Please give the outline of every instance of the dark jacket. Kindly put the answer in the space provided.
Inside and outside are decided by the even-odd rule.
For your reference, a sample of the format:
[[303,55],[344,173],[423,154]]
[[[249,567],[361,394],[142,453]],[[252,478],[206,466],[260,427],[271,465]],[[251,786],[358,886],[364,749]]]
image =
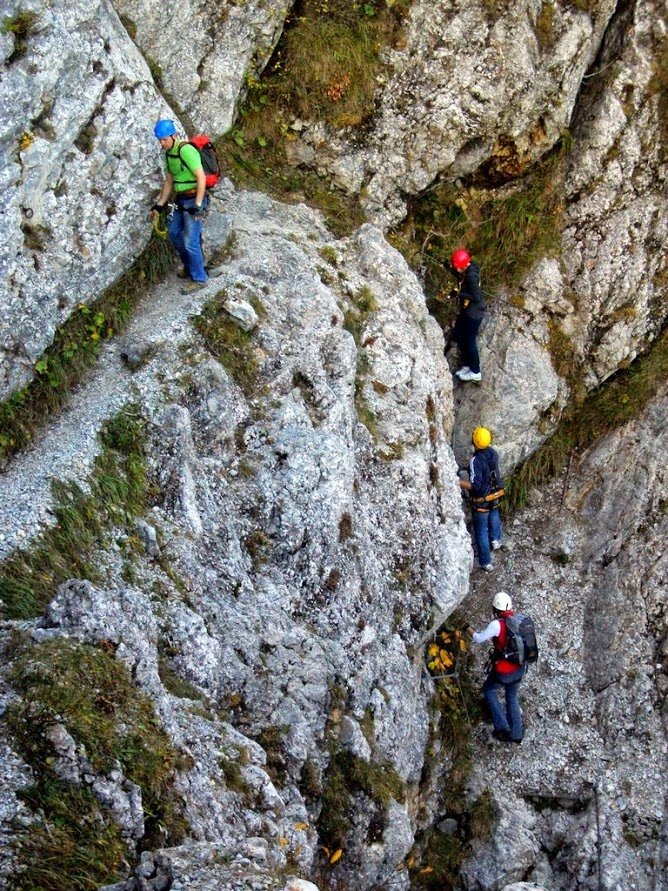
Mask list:
[[[469,478],[471,485],[471,496],[475,498],[487,496],[494,489],[503,487],[504,482],[500,472],[498,453],[491,446],[484,449],[476,450],[470,461]],[[496,478],[496,486],[493,485],[493,473]]]
[[458,288],[459,310],[460,314],[468,318],[477,320],[482,319],[485,311],[482,290],[480,286],[480,268],[475,262],[471,262],[463,274],[463,277],[458,276]]

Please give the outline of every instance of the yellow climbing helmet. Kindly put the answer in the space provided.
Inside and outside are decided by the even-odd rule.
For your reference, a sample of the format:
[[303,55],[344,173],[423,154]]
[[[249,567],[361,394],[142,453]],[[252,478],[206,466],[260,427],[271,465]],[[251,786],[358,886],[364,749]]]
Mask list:
[[482,449],[486,448],[491,444],[492,438],[491,432],[486,427],[478,427],[473,430],[472,437],[472,442],[477,449]]

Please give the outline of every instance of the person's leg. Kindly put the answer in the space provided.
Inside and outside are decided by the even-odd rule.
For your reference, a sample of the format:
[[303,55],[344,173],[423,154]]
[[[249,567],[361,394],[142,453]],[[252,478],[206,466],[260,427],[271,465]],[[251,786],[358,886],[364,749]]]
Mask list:
[[497,731],[510,733],[510,728],[503,709],[500,704],[497,692],[502,685],[494,671],[491,671],[485,681],[482,688],[484,697],[490,711],[494,728]]
[[183,211],[177,208],[170,217],[168,225],[168,233],[171,242],[178,254],[183,264],[185,271],[189,273],[189,257],[185,247],[183,234],[184,228],[184,216]]
[[523,730],[521,712],[519,701],[519,689],[520,683],[524,675],[524,668],[510,676],[515,679],[504,683],[505,689],[506,715],[510,735],[513,740],[520,741],[523,737]]
[[481,567],[487,566],[491,564],[491,553],[488,526],[489,522],[489,512],[481,512],[474,509],[472,512],[472,519],[475,539],[478,552],[478,561]]
[[467,368],[466,345],[465,341],[463,316],[460,314],[457,318],[454,326],[452,336],[456,343],[460,354],[460,360],[462,368]]
[[502,527],[500,514],[500,510],[498,508],[489,510],[489,538],[493,548],[495,549],[501,545]]
[[477,345],[477,335],[482,321],[465,318],[465,336],[466,344],[465,349],[467,357],[466,362],[471,371],[476,374],[480,373],[480,366],[479,355]]
[[184,205],[183,242],[188,259],[187,268],[193,281],[198,282],[207,282],[207,274],[205,269],[201,242],[202,230],[202,219],[201,215],[195,216],[186,212],[188,207],[194,206],[194,199],[189,199]]

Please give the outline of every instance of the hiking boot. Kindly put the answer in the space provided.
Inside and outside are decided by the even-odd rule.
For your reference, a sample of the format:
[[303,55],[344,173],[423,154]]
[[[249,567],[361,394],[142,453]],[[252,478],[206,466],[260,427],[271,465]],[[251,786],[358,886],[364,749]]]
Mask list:
[[481,565],[480,567],[482,571],[489,573],[493,572],[494,568],[493,563],[488,563],[490,564]]
[[461,376],[462,374],[470,372],[470,368],[467,366],[463,366],[463,367],[459,369],[454,373],[458,376]]
[[206,287],[207,282],[191,281],[180,289],[182,294],[186,295],[194,293]]
[[500,541],[496,540],[492,540],[491,543],[491,549],[494,551],[498,550],[502,548],[502,544]]
[[469,369],[458,374],[458,376],[461,381],[480,382],[481,380],[481,372],[475,373]]
[[216,278],[222,275],[224,271],[224,266],[218,266],[213,268],[207,268],[207,273],[210,278]]
[[496,729],[492,731],[492,736],[499,741],[505,742],[509,742],[513,741],[510,736],[509,731],[501,729]]

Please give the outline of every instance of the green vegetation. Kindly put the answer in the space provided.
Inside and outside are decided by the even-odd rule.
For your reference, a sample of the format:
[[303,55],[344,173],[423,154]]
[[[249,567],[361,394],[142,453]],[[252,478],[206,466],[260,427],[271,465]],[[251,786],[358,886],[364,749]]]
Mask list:
[[283,200],[304,201],[322,210],[329,226],[336,235],[346,234],[364,220],[356,200],[330,188],[329,182],[300,167],[300,159],[292,156],[299,134],[290,127],[297,118],[312,122],[323,121],[336,128],[355,128],[356,134],[372,116],[382,49],[398,40],[402,22],[410,7],[410,0],[352,2],[348,0],[298,0],[289,17],[276,50],[260,79],[247,77],[247,97],[234,128],[217,145],[225,168],[242,186],[258,188]]
[[55,524],[41,533],[31,547],[14,553],[0,565],[0,597],[4,603],[4,613],[7,618],[26,618],[38,615],[53,596],[58,585],[69,578],[86,578],[96,582],[101,574],[94,558],[104,545],[107,531],[116,526],[134,533],[133,518],[145,512],[150,492],[144,452],[145,440],[144,423],[136,407],[128,406],[106,424],[99,435],[104,448],[96,460],[87,493],[75,483],[54,482]]
[[452,625],[439,630],[427,647],[427,666],[434,677],[435,695],[432,701],[435,723],[429,748],[432,755],[425,760],[423,780],[434,782],[430,775],[440,775],[440,763],[446,753],[450,763],[449,774],[441,780],[440,792],[443,816],[455,818],[458,828],[454,834],[449,835],[432,828],[416,839],[416,844],[406,863],[411,875],[411,886],[437,891],[456,888],[461,865],[469,855],[469,844],[472,837],[487,838],[495,818],[488,792],[470,805],[466,795],[466,784],[472,761],[472,721],[478,718],[478,693],[471,670],[472,659],[467,637],[459,627],[460,621],[453,615]]
[[156,718],[150,700],[136,688],[126,667],[114,657],[113,646],[106,643],[94,648],[62,638],[36,646],[21,648],[7,679],[21,695],[21,702],[8,707],[7,724],[22,753],[34,772],[35,782],[25,794],[25,800],[41,818],[17,836],[17,849],[21,870],[12,882],[15,889],[92,889],[113,879],[124,856],[123,844],[109,816],[88,791],[74,788],[59,781],[53,773],[54,749],[48,738],[49,729],[62,724],[87,756],[96,772],[107,773],[119,762],[127,778],[141,787],[146,830],[140,846],[146,849],[180,842],[187,827],[173,788],[174,772],[185,765]]
[[205,305],[201,313],[193,319],[194,325],[203,338],[208,349],[219,360],[246,395],[251,396],[256,387],[259,368],[259,363],[256,351],[256,340],[253,333],[244,331],[225,309],[225,303],[227,299],[227,292],[223,290]]
[[[173,255],[167,243],[154,236],[146,250],[130,269],[91,306],[81,303],[56,334],[52,345],[34,365],[36,376],[25,388],[15,393],[0,406],[0,466],[32,440],[35,430],[48,416],[64,406],[68,401],[72,390],[96,360],[102,342],[122,330],[130,319],[133,309],[148,287],[165,276],[171,267]],[[34,226],[30,237],[36,237]]]
[[9,888],[15,891],[89,891],[118,880],[127,854],[119,829],[113,822],[109,814],[97,801],[89,789],[69,786],[51,777],[46,777],[18,794],[29,808],[39,816],[29,829],[17,832],[15,839],[15,850],[20,870],[9,878]]
[[2,33],[13,35],[15,41],[13,50],[7,60],[6,64],[9,64],[25,55],[27,51],[28,39],[34,29],[39,17],[37,13],[33,11],[18,11],[13,17],[5,16],[1,29]]
[[368,286],[363,286],[352,299],[349,307],[344,313],[344,318],[343,327],[352,334],[356,344],[360,347],[362,333],[370,317],[377,309],[377,304],[373,294]]
[[[406,794],[405,785],[390,762],[374,760],[367,762],[332,742],[330,746],[330,761],[323,778],[321,798],[322,808],[317,825],[320,842],[333,851],[343,846],[346,835],[350,827],[350,816],[352,809],[352,798],[355,793],[364,793],[382,810],[386,809],[392,799],[403,803]],[[382,823],[384,817],[381,813],[380,818]]]
[[619,371],[595,391],[570,405],[565,411],[554,434],[538,451],[513,473],[506,488],[507,495],[506,508],[511,511],[525,506],[530,489],[542,485],[561,471],[573,455],[581,453],[600,437],[637,417],[668,377],[668,328],[647,353],[627,368]]
[[[411,202],[407,219],[389,238],[414,268],[426,267],[425,287],[431,309],[441,324],[449,324],[456,309],[454,303],[436,304],[438,295],[450,292],[453,281],[447,269],[451,252],[456,246],[465,245],[481,265],[485,290],[492,292],[501,287],[511,289],[516,286],[538,258],[559,252],[563,208],[561,182],[562,162],[571,142],[566,135],[552,151],[511,186],[492,191],[471,185],[461,189],[447,182],[435,185]],[[494,157],[489,163],[485,179],[504,178],[502,154],[500,149],[497,172]]]

